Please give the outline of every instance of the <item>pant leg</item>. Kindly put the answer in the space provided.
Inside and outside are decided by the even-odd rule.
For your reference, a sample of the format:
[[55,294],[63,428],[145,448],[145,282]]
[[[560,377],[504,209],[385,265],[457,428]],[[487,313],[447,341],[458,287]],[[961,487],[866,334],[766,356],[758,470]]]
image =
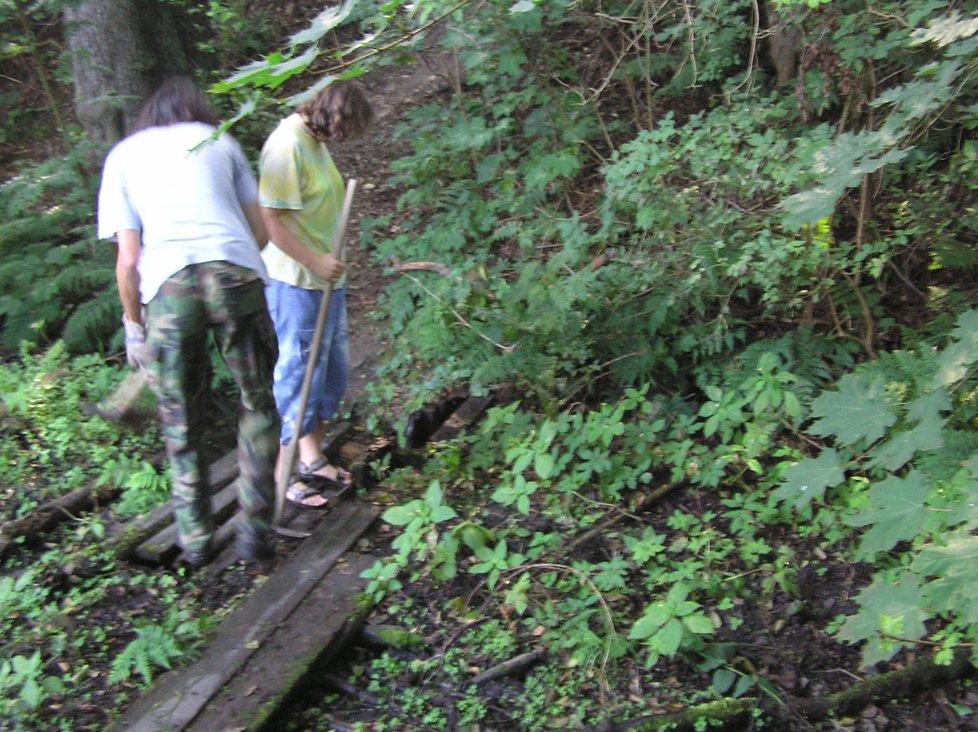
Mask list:
[[320,360],[321,367],[325,370],[323,389],[318,400],[317,415],[320,420],[332,420],[336,418],[347,387],[349,372],[349,339],[345,289],[341,288],[332,292],[322,343],[323,356]]
[[[279,353],[274,372],[274,393],[277,406],[282,422],[280,440],[282,444],[289,444],[298,422],[300,437],[310,433],[317,426],[319,401],[325,388],[326,370],[320,366],[314,370],[309,397],[302,419],[297,419],[298,403],[311,349],[322,291],[299,288],[272,279],[266,290],[270,311],[278,341]],[[321,352],[320,364],[325,354],[325,347]]]
[[210,263],[202,266],[208,305],[208,319],[221,353],[240,391],[240,408],[238,430],[239,479],[237,485],[241,519],[240,529],[259,537],[265,536],[270,526],[274,507],[274,469],[279,447],[280,421],[272,392],[273,370],[277,354],[276,338],[266,304],[263,285],[250,270],[224,263]]
[[191,268],[185,268],[166,281],[155,298],[146,306],[147,344],[150,358],[147,369],[158,404],[172,476],[171,489],[180,543],[185,550],[196,551],[204,549],[211,540],[214,528],[206,471],[200,452],[203,410],[210,379],[210,361],[208,355],[208,334],[204,302]]

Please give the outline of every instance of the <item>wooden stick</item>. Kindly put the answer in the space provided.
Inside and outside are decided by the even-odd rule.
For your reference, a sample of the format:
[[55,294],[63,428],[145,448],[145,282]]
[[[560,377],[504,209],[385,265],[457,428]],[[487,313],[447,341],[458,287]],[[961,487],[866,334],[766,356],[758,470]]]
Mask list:
[[[279,472],[277,478],[273,529],[278,533],[296,538],[304,538],[310,534],[282,527],[281,522],[289,480],[295,460],[298,442],[305,411],[308,401],[314,371],[319,355],[333,287],[332,282],[327,282],[318,311],[313,340],[310,349],[309,359],[301,388],[293,433],[279,466]],[[339,224],[334,241],[333,255],[342,261],[345,242],[345,231],[347,227],[354,194],[357,184],[356,179],[350,179],[347,184],[344,203]]]
[[477,685],[492,680],[506,676],[535,662],[546,654],[546,649],[541,647],[527,653],[522,654],[496,665],[478,674],[466,683]]

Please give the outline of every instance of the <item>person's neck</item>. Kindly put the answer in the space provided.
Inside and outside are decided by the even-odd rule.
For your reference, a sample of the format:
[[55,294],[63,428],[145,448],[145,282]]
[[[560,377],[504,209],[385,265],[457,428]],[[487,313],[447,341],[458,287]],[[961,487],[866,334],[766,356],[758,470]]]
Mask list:
[[326,143],[328,139],[326,136],[319,135],[315,132],[314,132],[305,116],[297,112],[296,114],[305,132],[315,139],[317,142]]

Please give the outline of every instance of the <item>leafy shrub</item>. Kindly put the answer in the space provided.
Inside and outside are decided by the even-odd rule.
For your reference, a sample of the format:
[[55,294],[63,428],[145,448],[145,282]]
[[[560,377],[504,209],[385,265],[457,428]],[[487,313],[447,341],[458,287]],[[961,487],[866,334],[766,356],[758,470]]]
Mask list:
[[857,556],[879,568],[872,584],[859,595],[860,613],[847,619],[838,636],[850,642],[865,642],[862,659],[867,666],[888,659],[901,648],[927,636],[941,644],[945,660],[963,639],[978,640],[978,629],[969,588],[976,579],[966,556],[974,549],[978,487],[978,440],[971,424],[970,396],[976,391],[975,368],[978,358],[978,311],[968,311],[959,317],[958,324],[940,350],[901,351],[861,365],[813,401],[809,433],[832,442],[814,456],[792,464],[775,496],[807,514],[816,503],[833,501],[833,489],[859,480],[861,500],[847,515],[847,524],[863,530]]
[[0,185],[0,287],[0,347],[9,352],[18,352],[21,343],[46,345],[63,336],[69,351],[79,353],[106,350],[118,335],[121,310],[115,290],[114,252],[111,246],[95,241],[93,221],[98,178],[88,173],[85,167],[90,150],[79,143],[64,157],[25,167],[14,177]]

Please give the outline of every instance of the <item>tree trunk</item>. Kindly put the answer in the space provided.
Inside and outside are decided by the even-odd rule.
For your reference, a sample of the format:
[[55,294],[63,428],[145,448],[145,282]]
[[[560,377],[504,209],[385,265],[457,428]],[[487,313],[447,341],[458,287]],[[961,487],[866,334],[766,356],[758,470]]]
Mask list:
[[798,70],[798,58],[802,40],[802,35],[799,29],[787,22],[790,18],[778,11],[774,3],[764,3],[767,21],[766,25],[769,33],[768,44],[768,51],[771,64],[774,68],[778,85],[783,85],[794,81]]
[[63,11],[75,92],[75,108],[77,116],[89,138],[101,148],[106,149],[131,131],[142,102],[162,80],[172,75],[188,73],[190,67],[171,6],[155,0],[80,0]]

